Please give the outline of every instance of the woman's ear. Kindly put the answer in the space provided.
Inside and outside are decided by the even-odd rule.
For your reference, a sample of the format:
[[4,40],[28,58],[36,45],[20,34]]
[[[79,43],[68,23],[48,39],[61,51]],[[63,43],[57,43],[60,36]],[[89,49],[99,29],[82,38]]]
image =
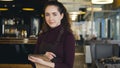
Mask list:
[[64,15],[62,12],[61,17],[62,20],[64,16]]

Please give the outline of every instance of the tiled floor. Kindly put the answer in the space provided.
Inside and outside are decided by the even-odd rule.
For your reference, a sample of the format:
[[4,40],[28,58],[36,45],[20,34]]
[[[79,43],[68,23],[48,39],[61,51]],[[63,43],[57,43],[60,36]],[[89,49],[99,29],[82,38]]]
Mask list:
[[85,68],[85,66],[84,55],[80,56],[82,55],[76,55],[75,57],[74,68]]
[[84,48],[76,46],[75,53],[76,51],[75,55],[74,68],[86,68],[85,59],[84,55],[85,57],[83,49]]

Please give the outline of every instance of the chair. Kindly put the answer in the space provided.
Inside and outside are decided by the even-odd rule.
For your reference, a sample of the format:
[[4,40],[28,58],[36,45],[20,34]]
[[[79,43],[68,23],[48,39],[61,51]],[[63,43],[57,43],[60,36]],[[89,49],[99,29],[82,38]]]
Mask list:
[[100,61],[97,60],[104,58],[108,58],[114,56],[119,56],[119,47],[115,45],[109,44],[93,44],[95,45],[91,45],[91,52],[93,64],[94,62],[97,68],[104,68],[104,65],[98,62]]

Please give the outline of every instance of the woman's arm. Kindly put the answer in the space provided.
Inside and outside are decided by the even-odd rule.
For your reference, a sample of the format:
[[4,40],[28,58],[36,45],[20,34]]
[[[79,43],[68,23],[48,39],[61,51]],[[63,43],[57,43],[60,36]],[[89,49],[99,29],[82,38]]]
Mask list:
[[65,36],[63,47],[64,47],[63,50],[64,51],[63,58],[63,62],[61,63],[55,63],[55,68],[73,68],[74,61],[75,47],[75,40],[73,35],[71,34],[67,34],[69,35]]

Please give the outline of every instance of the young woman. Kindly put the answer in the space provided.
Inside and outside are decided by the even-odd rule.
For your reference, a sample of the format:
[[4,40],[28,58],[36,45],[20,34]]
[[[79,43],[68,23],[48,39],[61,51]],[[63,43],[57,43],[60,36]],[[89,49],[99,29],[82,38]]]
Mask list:
[[44,61],[42,58],[38,58],[33,56],[29,56],[28,59],[29,60],[34,63],[36,63],[40,64],[53,68],[73,68],[74,59],[75,45],[75,40],[70,27],[69,17],[68,13],[66,9],[63,5],[63,4],[57,1],[51,1],[49,2],[45,5],[44,12],[45,21],[42,29],[42,33],[39,35],[37,44],[35,48],[35,53],[38,54],[43,54],[48,57],[51,62]]

